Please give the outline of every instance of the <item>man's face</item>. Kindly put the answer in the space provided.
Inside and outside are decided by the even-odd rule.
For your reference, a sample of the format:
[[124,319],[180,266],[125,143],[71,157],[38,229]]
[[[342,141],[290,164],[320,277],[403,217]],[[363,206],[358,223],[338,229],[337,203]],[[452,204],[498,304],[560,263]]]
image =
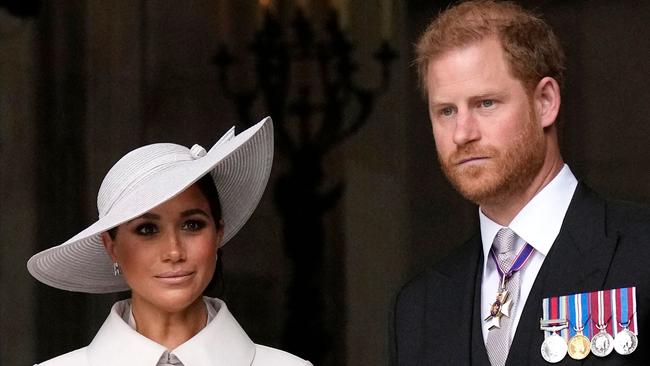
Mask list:
[[500,42],[492,37],[470,45],[451,50],[432,60],[428,66],[427,83],[429,110],[438,156],[443,171],[455,188],[466,198],[481,205],[498,203],[520,193],[528,187],[543,165],[546,153],[546,146],[543,129],[537,118],[533,105],[522,83],[511,75]]

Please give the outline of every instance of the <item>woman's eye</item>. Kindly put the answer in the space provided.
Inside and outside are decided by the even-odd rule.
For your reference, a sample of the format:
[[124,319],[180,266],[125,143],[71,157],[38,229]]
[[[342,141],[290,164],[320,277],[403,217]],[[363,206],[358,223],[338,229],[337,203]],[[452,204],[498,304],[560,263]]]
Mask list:
[[198,231],[202,229],[206,226],[206,222],[201,220],[188,220],[183,224],[183,228],[184,230],[193,231]]
[[146,224],[141,224],[137,226],[135,230],[138,235],[140,235],[147,236],[152,235],[158,232],[158,228],[154,224],[150,223],[144,223]]

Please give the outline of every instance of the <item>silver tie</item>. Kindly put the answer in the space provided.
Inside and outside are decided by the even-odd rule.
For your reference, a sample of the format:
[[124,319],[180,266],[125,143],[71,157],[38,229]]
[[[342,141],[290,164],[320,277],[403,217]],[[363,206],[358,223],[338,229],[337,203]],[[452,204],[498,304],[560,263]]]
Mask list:
[[[512,319],[516,310],[519,297],[520,283],[520,272],[516,271],[505,284],[505,285],[513,304],[512,308],[510,312],[510,317],[502,316],[500,322],[500,328],[496,328],[489,331],[487,339],[486,347],[489,359],[492,366],[503,366],[506,362],[511,342],[511,331]],[[508,271],[514,262],[515,258],[514,244],[517,236],[510,228],[501,228],[496,236],[493,245],[499,264],[504,271]]]

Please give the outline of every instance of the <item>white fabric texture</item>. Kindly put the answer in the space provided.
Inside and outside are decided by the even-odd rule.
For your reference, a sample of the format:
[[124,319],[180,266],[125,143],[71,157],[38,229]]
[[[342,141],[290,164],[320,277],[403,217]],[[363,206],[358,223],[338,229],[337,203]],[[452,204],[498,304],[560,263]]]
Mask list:
[[[280,350],[254,344],[235,320],[224,302],[218,299],[204,298],[217,312],[213,320],[202,330],[188,341],[171,351],[184,366],[312,366],[309,362]],[[139,334],[124,321],[123,317],[127,304],[126,300],[115,303],[108,317],[93,340],[88,346],[39,364],[43,366],[157,366],[167,349],[163,346]]]

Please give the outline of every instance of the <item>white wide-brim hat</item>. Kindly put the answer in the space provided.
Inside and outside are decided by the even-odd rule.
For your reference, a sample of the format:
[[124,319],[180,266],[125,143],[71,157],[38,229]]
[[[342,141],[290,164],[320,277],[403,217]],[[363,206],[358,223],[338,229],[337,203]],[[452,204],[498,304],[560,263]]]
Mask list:
[[64,290],[91,293],[106,293],[123,291],[129,288],[122,276],[115,276],[111,258],[106,252],[101,239],[102,233],[123,223],[138,217],[179,194],[208,173],[212,176],[219,196],[224,224],[223,245],[235,235],[252,214],[262,196],[270,174],[273,157],[273,127],[271,118],[267,118],[235,136],[234,126],[207,152],[197,144],[190,149],[177,144],[160,143],[143,146],[128,153],[117,162],[106,175],[99,190],[97,203],[100,219],[64,243],[35,254],[28,260],[27,267],[32,276],[47,285]]

